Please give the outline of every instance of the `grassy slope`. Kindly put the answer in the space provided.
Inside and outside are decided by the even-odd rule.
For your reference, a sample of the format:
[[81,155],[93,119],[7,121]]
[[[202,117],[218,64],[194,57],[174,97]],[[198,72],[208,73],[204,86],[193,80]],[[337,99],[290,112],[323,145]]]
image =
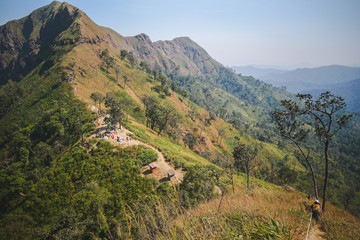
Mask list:
[[[161,235],[160,239],[271,239],[305,239],[310,214],[308,209],[311,202],[307,201],[304,194],[293,192],[287,192],[276,187],[258,188],[254,189],[250,192],[245,191],[239,187],[234,194],[230,193],[222,199],[220,210],[219,207],[220,198],[215,199],[200,205],[186,214],[180,215],[172,221],[168,232]],[[323,223],[327,239],[358,239],[360,235],[359,229],[360,225],[359,219],[329,204]],[[316,228],[313,221],[311,229]]]
[[[136,67],[132,68],[126,60],[120,60],[118,56],[118,51],[106,44],[95,45],[83,44],[74,48],[66,57],[62,64],[65,67],[74,62],[75,76],[75,80],[71,83],[74,89],[74,93],[79,97],[79,99],[88,103],[92,103],[90,96],[92,92],[100,92],[105,95],[108,92],[115,91],[124,92],[143,108],[140,100],[145,94],[158,96],[158,93],[151,91],[151,87],[161,84],[156,81],[149,82],[150,76]],[[176,93],[172,92],[172,96],[168,97],[164,100],[158,99],[174,106],[177,111],[181,116],[182,121],[179,128],[185,132],[192,131],[198,137],[200,137],[200,130],[194,131],[195,127],[203,129],[202,136],[206,136],[207,140],[205,145],[199,145],[196,149],[200,151],[218,152],[229,156],[236,142],[235,136],[239,137],[241,142],[249,144],[256,144],[261,148],[260,157],[265,159],[274,158],[279,160],[285,157],[287,153],[280,150],[273,144],[260,142],[254,139],[245,133],[241,133],[223,120],[219,118],[211,121],[211,125],[207,126],[198,118],[193,121],[188,117],[188,112],[191,104],[203,116],[210,116],[207,111],[195,105],[187,100],[183,101]],[[119,85],[108,77],[115,79],[115,73],[111,68],[109,75],[100,70],[101,60],[98,53],[106,48],[109,49],[112,56],[116,59],[116,64],[121,68],[121,75],[119,78]],[[152,133],[152,138],[143,134],[141,140],[156,143],[155,139],[161,139]],[[129,81],[125,89],[122,88],[124,75],[128,77]],[[133,126],[132,131],[138,129],[138,135],[143,131],[139,124]],[[222,137],[219,137],[219,129],[224,129],[226,134]],[[169,154],[177,157],[179,149],[174,152]],[[180,137],[178,143],[183,143]],[[291,153],[289,157],[293,158]],[[187,158],[183,158],[186,162]]]

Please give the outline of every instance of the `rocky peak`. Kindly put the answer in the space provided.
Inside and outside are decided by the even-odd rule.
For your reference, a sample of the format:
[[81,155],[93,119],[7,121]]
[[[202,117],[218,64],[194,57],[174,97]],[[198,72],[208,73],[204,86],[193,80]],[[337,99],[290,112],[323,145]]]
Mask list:
[[152,44],[152,42],[149,36],[143,33],[136,35],[135,37],[137,40],[145,42],[149,44]]

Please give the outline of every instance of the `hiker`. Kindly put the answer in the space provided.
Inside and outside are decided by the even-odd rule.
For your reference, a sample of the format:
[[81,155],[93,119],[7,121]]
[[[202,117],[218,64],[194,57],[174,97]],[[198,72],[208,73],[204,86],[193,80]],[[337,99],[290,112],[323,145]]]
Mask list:
[[308,193],[307,197],[310,201],[312,199],[312,195],[309,193]]
[[318,199],[316,199],[314,203],[315,204],[312,204],[310,209],[312,213],[313,217],[316,221],[318,223],[320,221],[321,217],[321,205]]

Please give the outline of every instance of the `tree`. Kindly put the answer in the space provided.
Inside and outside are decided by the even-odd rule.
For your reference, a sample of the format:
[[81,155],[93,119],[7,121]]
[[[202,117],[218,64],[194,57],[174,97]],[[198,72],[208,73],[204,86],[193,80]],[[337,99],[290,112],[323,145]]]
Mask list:
[[103,94],[99,93],[98,92],[98,96],[99,110],[101,114],[101,105],[105,98]]
[[107,71],[108,73],[109,67],[113,67],[115,63],[115,59],[109,55],[109,51],[110,50],[107,49],[103,50],[99,57],[103,60],[102,65],[102,66],[105,65],[106,69],[106,73]]
[[299,150],[301,154],[304,158],[310,169],[312,176],[314,191],[315,195],[318,200],[319,197],[316,178],[313,165],[310,160],[310,150],[306,153],[303,144],[302,146],[304,140],[310,132],[310,128],[303,123],[299,119],[302,113],[298,105],[294,101],[290,100],[282,100],[281,103],[282,107],[286,110],[279,111],[275,111],[271,114],[274,118],[281,135],[285,138],[291,141]]
[[119,124],[120,129],[121,128],[125,114],[125,108],[124,104],[127,104],[127,101],[118,101],[114,93],[107,93],[107,95],[105,101],[105,105],[110,108],[110,114],[112,121],[112,122],[114,125]]
[[212,166],[194,166],[189,168],[184,177],[183,181],[180,185],[180,200],[183,206],[186,207],[194,206],[205,200],[209,200],[214,197],[214,191],[215,185],[221,185],[220,181],[219,181],[221,174],[219,170]]
[[131,52],[129,52],[126,57],[127,57],[128,60],[132,67],[134,67],[135,63],[135,59],[133,53]]
[[285,164],[281,162],[279,165],[279,168],[277,172],[278,183],[281,184],[287,185],[288,184],[292,184],[296,182],[298,173],[296,171]]
[[101,58],[108,58],[109,56],[109,51],[110,50],[106,49],[102,51],[100,55]]
[[[323,188],[323,202],[322,207],[324,212],[326,201],[326,193],[329,171],[329,146],[331,141],[337,132],[341,130],[348,122],[352,120],[355,115],[351,114],[342,114],[338,112],[346,106],[343,98],[339,96],[336,96],[327,91],[328,92],[322,93],[316,100],[309,94],[298,94],[297,97],[303,101],[303,106],[300,106],[291,100],[283,100],[281,104],[287,106],[288,116],[292,119],[292,123],[286,127],[300,130],[294,132],[296,138],[298,133],[301,141],[303,140],[302,135],[307,135],[306,131],[309,131],[309,129],[306,130],[306,126],[311,126],[315,133],[323,144],[323,148],[325,165],[325,176]],[[303,119],[296,119],[296,117],[305,116]]]
[[179,114],[178,114],[173,106],[167,104],[163,107],[160,108],[161,112],[160,111],[161,115],[159,119],[158,126],[159,129],[158,134],[159,136],[163,130],[165,130],[168,125],[170,125],[174,127],[177,125],[177,122],[179,118]]
[[100,103],[99,104],[99,110],[101,113],[101,104],[104,98],[104,97],[101,93],[97,92],[93,92],[90,96],[90,97],[94,102],[94,103],[96,107],[96,102]]
[[117,64],[114,69],[115,70],[116,80],[117,84],[118,82],[118,77],[120,76],[121,72],[121,70],[119,66]]
[[339,96],[336,96],[327,91],[327,92],[321,94],[318,98],[314,100],[310,94],[297,94],[298,98],[305,101],[303,113],[309,115],[312,121],[307,123],[313,126],[316,134],[324,145],[323,147],[325,164],[325,175],[323,191],[323,202],[322,206],[324,212],[325,209],[326,197],[326,192],[329,170],[328,172],[329,159],[329,155],[328,151],[330,142],[335,134],[340,130],[350,121],[353,119],[354,115],[352,114],[348,114],[338,115],[337,112],[347,106],[343,98]]
[[98,102],[98,97],[97,92],[93,92],[90,96],[90,98],[94,101],[95,107],[96,105],[97,100]]
[[127,56],[128,52],[125,50],[121,50],[120,53],[121,58],[123,61],[126,56]]
[[234,163],[234,167],[239,171],[245,172],[247,176],[247,188],[248,190],[250,186],[249,181],[249,176],[251,171],[256,167],[256,163],[255,161],[257,154],[257,149],[255,149],[251,147],[241,143],[237,143],[239,144],[234,148],[233,153]]
[[156,99],[154,97],[146,95],[145,94],[143,98],[142,99],[143,104],[144,102],[145,110],[146,122],[146,126],[151,128],[152,130],[155,126],[155,122],[154,124],[153,118],[155,111],[157,103],[158,104]]
[[184,136],[183,140],[185,145],[186,145],[191,149],[193,149],[195,144],[196,144],[196,138],[193,133],[189,132]]

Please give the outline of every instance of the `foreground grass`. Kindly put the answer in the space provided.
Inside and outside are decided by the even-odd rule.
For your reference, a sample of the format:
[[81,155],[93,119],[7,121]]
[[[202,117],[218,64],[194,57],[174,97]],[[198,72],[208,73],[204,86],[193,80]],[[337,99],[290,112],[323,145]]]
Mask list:
[[[310,214],[307,207],[312,203],[306,200],[302,194],[294,192],[286,192],[282,190],[258,188],[248,192],[238,188],[235,194],[230,193],[225,196],[222,201],[220,197],[205,203],[180,215],[172,221],[167,232],[158,235],[158,239],[305,239]],[[360,235],[360,220],[341,210],[333,206],[329,206],[328,211],[324,217],[324,224],[327,234],[328,239],[359,239]],[[221,200],[221,205],[219,210],[219,204]]]
[[323,224],[329,240],[344,239],[360,239],[360,219],[350,214],[344,210],[329,204],[325,213],[324,216]]

